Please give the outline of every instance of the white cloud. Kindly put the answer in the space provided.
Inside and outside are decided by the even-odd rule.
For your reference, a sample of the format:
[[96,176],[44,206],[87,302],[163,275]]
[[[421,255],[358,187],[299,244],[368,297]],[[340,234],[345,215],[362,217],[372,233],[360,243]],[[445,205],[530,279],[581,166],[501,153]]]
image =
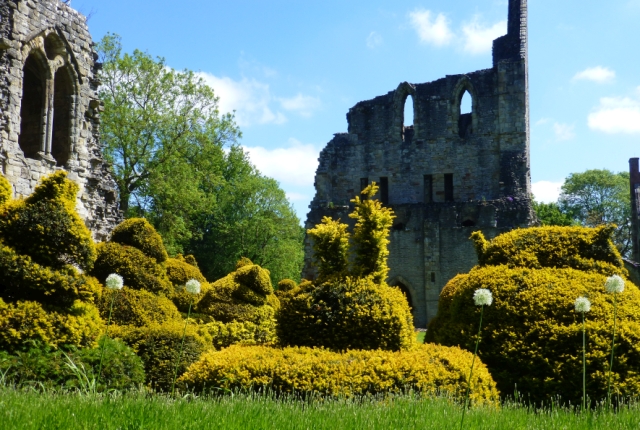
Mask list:
[[367,38],[366,41],[367,46],[369,49],[373,49],[382,44],[383,39],[382,38],[380,34],[374,31],[372,31]]
[[422,9],[418,9],[409,13],[411,24],[417,32],[421,42],[428,44],[432,44],[438,47],[448,45],[455,36],[449,27],[449,21],[444,14],[440,13],[436,16],[431,11]]
[[534,124],[537,126],[544,125],[548,123],[553,120],[550,118],[541,118]]
[[244,150],[249,153],[250,159],[260,172],[279,181],[285,190],[290,186],[313,186],[315,174],[318,164],[319,150],[310,144],[304,144],[295,139],[290,138],[288,147],[269,149],[260,146],[252,147],[244,147]]
[[573,81],[584,80],[592,81],[600,84],[605,83],[611,82],[615,79],[616,75],[615,71],[606,67],[598,66],[592,68],[588,68],[576,74],[572,79]]
[[571,140],[576,137],[575,130],[575,126],[573,125],[559,123],[555,122],[553,128],[556,138],[556,140],[561,141],[566,141]]
[[591,129],[605,132],[611,134],[619,133],[634,134],[640,134],[640,102],[638,98],[624,97],[606,97],[600,99],[600,105],[588,117],[588,124]]
[[319,99],[311,96],[307,96],[299,93],[297,95],[291,98],[282,98],[278,99],[283,109],[296,112],[302,116],[306,117],[310,117],[314,111],[320,107],[321,103]]
[[506,20],[498,22],[491,26],[484,26],[480,21],[479,16],[475,16],[471,22],[463,25],[462,29],[464,40],[464,51],[473,54],[482,54],[491,51],[493,40],[507,33],[507,22]]
[[207,84],[213,88],[219,98],[219,108],[224,113],[236,111],[236,122],[241,126],[247,126],[255,124],[281,124],[287,121],[287,118],[280,112],[274,109],[271,105],[275,100],[272,95],[268,84],[262,83],[254,79],[243,78],[241,81],[236,81],[228,77],[217,77],[211,74],[204,72],[198,72],[198,76],[202,77]]
[[545,203],[556,202],[561,192],[561,187],[564,182],[539,181],[532,183],[532,192],[534,196],[536,201]]

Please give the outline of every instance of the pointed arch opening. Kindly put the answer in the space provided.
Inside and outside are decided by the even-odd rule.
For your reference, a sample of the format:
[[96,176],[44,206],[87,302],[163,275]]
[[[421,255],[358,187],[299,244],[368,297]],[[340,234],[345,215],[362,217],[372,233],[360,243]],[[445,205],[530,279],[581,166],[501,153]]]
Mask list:
[[473,122],[472,114],[473,110],[473,102],[471,94],[468,90],[464,90],[461,96],[459,106],[459,110],[458,129],[460,137],[465,138],[472,134],[473,130],[472,124]]
[[412,312],[414,308],[413,303],[412,297],[408,287],[400,281],[396,281],[394,285],[395,287],[399,288],[407,300],[407,301]]
[[402,135],[403,141],[407,142],[412,140],[414,135],[414,101],[413,97],[410,93],[405,100],[403,111],[403,131]]
[[51,154],[56,161],[57,166],[64,166],[69,160],[71,152],[71,120],[73,105],[73,83],[71,74],[68,66],[63,66],[56,71],[54,81],[53,120],[53,124],[51,140]]
[[18,139],[19,145],[26,158],[36,158],[38,153],[44,150],[44,122],[46,98],[46,83],[47,75],[41,59],[37,58],[38,54],[34,53],[27,58],[23,70],[22,95],[20,113],[20,133]]

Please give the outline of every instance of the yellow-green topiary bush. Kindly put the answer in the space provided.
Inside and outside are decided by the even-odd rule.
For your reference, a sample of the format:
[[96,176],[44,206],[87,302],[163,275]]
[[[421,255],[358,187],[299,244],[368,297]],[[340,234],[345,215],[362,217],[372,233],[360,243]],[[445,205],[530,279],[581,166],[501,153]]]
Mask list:
[[90,270],[96,258],[96,250],[90,232],[75,210],[78,186],[66,178],[66,172],[59,171],[43,179],[41,184],[37,186],[33,194],[24,200],[13,200],[0,207],[0,236],[5,244],[13,248],[18,254],[27,255],[39,264],[59,269],[69,264],[78,266],[85,270]]
[[35,263],[29,256],[17,254],[14,250],[0,243],[0,297],[9,302],[15,302],[21,300],[35,301],[60,307],[72,306],[78,300],[92,304],[96,298],[100,296],[102,288],[96,279],[78,273],[76,269],[69,266],[56,270]]
[[121,223],[113,230],[110,241],[124,245],[132,246],[140,250],[146,255],[153,258],[159,263],[165,262],[168,256],[161,237],[156,231],[154,227],[144,218],[133,218],[125,220]]
[[273,344],[276,340],[275,331],[272,325],[268,319],[263,319],[260,325],[249,322],[234,321],[227,323],[215,321],[199,325],[197,328],[198,333],[207,341],[207,343],[217,349],[224,348],[234,344],[252,345],[259,344]]
[[134,290],[126,287],[119,291],[105,290],[102,297],[98,302],[98,306],[102,318],[106,321],[109,317],[112,299],[115,294],[115,297],[111,319],[112,323],[120,325],[124,325],[145,326],[153,324],[161,324],[170,321],[182,321],[182,318],[178,310],[172,301],[165,297],[156,295],[150,292],[142,290]]
[[26,348],[28,341],[33,340],[42,342],[55,348],[70,345],[81,347],[93,346],[97,337],[103,332],[104,324],[95,305],[78,301],[68,308],[61,308],[50,306],[44,306],[38,302],[28,301],[19,301],[15,303],[7,303],[0,298],[0,350],[12,352]]
[[357,349],[370,349],[407,350],[416,344],[412,316],[406,299],[400,290],[373,281],[372,277],[360,278],[349,278],[329,281],[316,286],[308,283],[283,295],[278,316],[278,337],[284,345],[311,346],[320,346],[336,350]]
[[[184,328],[184,322],[172,321],[161,325],[155,324],[143,327],[125,326],[113,326],[110,332],[110,336],[121,340],[132,348],[143,361],[148,385],[155,389],[166,391],[170,389],[181,346]],[[182,356],[178,370],[178,376],[184,373],[189,366],[198,360],[203,352],[211,347],[203,337],[198,334],[197,329],[194,325],[187,325]]]
[[[409,351],[395,352],[378,350],[374,351],[350,351],[339,353],[323,349],[315,349],[300,347],[279,349],[262,346],[232,346],[221,351],[209,351],[181,377],[180,382],[190,389],[200,391],[213,387],[228,389],[272,390],[278,393],[292,393],[305,395],[340,396],[349,397],[385,393],[399,393],[413,390],[426,395],[446,395],[461,401],[465,396],[466,382],[473,357],[471,353],[459,349],[427,344]],[[496,405],[499,398],[495,384],[485,365],[477,360],[475,364],[470,397],[473,403]]]
[[596,271],[603,274],[610,275],[618,273],[626,273],[622,258],[610,238],[616,226],[603,226],[595,228],[548,226],[513,230],[507,233],[501,234],[490,242],[485,239],[481,232],[473,232],[472,237],[478,255],[479,265],[507,265],[511,267],[519,267],[540,268],[544,267],[559,268],[571,268],[588,271]]
[[0,173],[0,206],[11,200],[13,195],[13,189],[11,185],[5,177]]
[[151,292],[168,296],[172,293],[173,288],[166,275],[166,271],[162,265],[156,263],[156,260],[144,254],[143,252],[136,248],[112,242],[100,243],[97,248],[98,256],[91,272],[90,273],[104,283],[107,277],[112,273],[116,273],[124,278],[124,284],[129,287],[135,289],[147,290]]
[[[546,402],[559,398],[561,402],[579,404],[582,394],[582,346],[581,315],[574,312],[574,301],[580,296],[587,296],[591,302],[591,311],[586,314],[587,393],[594,402],[606,397],[607,384],[606,378],[610,353],[613,319],[613,296],[605,292],[605,280],[619,257],[612,244],[604,246],[600,236],[606,229],[595,229],[591,233],[582,228],[559,229],[547,227],[509,233],[504,238],[499,236],[483,248],[497,259],[484,258],[485,265],[475,266],[469,274],[459,275],[450,281],[441,292],[438,314],[430,324],[424,340],[474,350],[480,309],[474,306],[472,295],[476,289],[487,288],[493,293],[493,304],[485,308],[479,355],[490,371],[503,395],[513,394],[516,387],[521,396],[537,403]],[[640,392],[640,290],[628,281],[624,292],[618,296],[618,333],[612,383],[613,392],[625,396],[638,396]],[[491,265],[487,261],[506,261],[511,265]],[[568,266],[575,263],[588,270],[577,270]],[[585,264],[587,256],[592,256],[594,264]],[[533,256],[543,263],[534,264]],[[607,258],[601,262],[594,258]]]
[[[173,290],[170,296],[171,299],[181,312],[187,313],[190,303],[195,306],[210,288],[210,286],[198,268],[198,267],[188,263],[185,257],[179,255],[175,258],[168,258],[165,262],[166,273],[169,280],[173,286]],[[195,296],[185,291],[184,287],[190,279],[195,279],[201,283],[201,293]]]

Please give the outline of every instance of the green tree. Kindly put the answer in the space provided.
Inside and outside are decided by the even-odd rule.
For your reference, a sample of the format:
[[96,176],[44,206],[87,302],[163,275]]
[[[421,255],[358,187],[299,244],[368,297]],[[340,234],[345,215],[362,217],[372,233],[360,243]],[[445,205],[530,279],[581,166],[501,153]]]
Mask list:
[[618,249],[623,256],[628,255],[631,250],[631,214],[629,184],[629,174],[625,172],[615,173],[608,170],[599,170],[595,169],[579,173],[573,173],[565,180],[558,203],[560,210],[565,214],[576,220],[580,225],[593,227],[604,224],[616,224],[617,228],[612,238]]
[[101,129],[105,158],[112,163],[120,195],[120,207],[126,214],[133,199],[139,208],[147,206],[151,191],[149,188],[170,165],[173,170],[184,168],[184,164],[174,164],[202,150],[210,151],[213,147],[218,149],[236,143],[240,133],[231,114],[221,115],[218,110],[218,99],[209,87],[191,71],[178,72],[166,66],[163,58],[154,59],[149,54],[136,50],[131,54],[123,54],[119,35],[106,34],[97,47],[103,65],[99,95],[104,104]]
[[123,54],[119,36],[107,34],[97,46],[103,63],[100,96],[104,103],[102,129],[105,157],[112,163],[120,194],[120,204],[127,217],[137,216],[147,218],[162,236],[169,254],[186,253],[195,255],[205,276],[210,280],[221,278],[234,269],[236,261],[243,256],[270,270],[274,284],[282,278],[298,279],[303,259],[303,231],[296,215],[276,181],[262,176],[250,162],[247,155],[238,144],[241,134],[231,114],[220,115],[215,92],[191,71],[178,72],[167,67],[164,61],[137,50],[131,55]]
[[557,202],[546,203],[533,200],[533,208],[541,225],[544,226],[570,226],[578,224],[569,214],[563,212]]

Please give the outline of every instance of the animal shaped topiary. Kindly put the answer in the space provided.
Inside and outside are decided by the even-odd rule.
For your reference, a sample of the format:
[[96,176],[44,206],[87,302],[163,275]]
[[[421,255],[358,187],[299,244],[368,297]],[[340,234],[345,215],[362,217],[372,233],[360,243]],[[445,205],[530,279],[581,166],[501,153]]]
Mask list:
[[389,232],[394,216],[392,210],[384,207],[374,197],[378,189],[374,183],[362,191],[362,200],[358,197],[352,200],[356,210],[349,216],[356,220],[352,238],[345,224],[327,217],[307,234],[313,239],[315,265],[318,269],[318,278],[314,281],[304,281],[297,288],[286,282],[278,293],[281,300],[281,308],[278,314],[278,336],[285,345],[326,347],[337,350],[352,349],[372,349],[407,350],[415,345],[413,318],[406,298],[399,289],[388,286],[384,281],[389,270],[387,265]]
[[245,258],[238,263],[236,270],[225,277],[211,284],[210,289],[205,293],[196,306],[196,312],[210,316],[217,321],[224,323],[245,322],[254,324],[260,328],[258,335],[262,342],[275,340],[275,312],[279,305],[279,301],[273,292],[269,271],[255,264]]
[[91,346],[102,330],[103,323],[94,304],[95,299],[100,297],[101,287],[96,279],[81,273],[80,269],[90,269],[97,254],[90,233],[75,210],[78,186],[66,178],[66,172],[60,171],[43,179],[32,194],[26,200],[5,200],[0,210],[0,348],[9,351],[26,348],[26,341],[33,340],[55,347],[63,345]]
[[[477,288],[487,288],[493,293],[493,304],[484,310],[483,328],[479,355],[490,371],[503,395],[512,395],[516,389],[521,396],[539,404],[557,400],[579,404],[582,396],[582,339],[581,316],[574,311],[574,302],[579,296],[589,297],[591,310],[586,316],[586,349],[587,392],[594,403],[606,397],[608,360],[610,354],[613,319],[613,296],[605,291],[605,282],[608,276],[615,274],[626,275],[621,258],[611,240],[612,228],[607,226],[593,229],[578,227],[544,227],[514,230],[487,242],[479,231],[473,235],[480,263],[467,274],[459,275],[449,281],[441,293],[438,314],[429,325],[425,341],[473,350],[479,311],[471,298]],[[622,334],[617,338],[612,387],[623,397],[637,396],[640,392],[640,376],[636,370],[640,359],[640,289],[627,281],[625,291],[618,296],[618,325]]]

